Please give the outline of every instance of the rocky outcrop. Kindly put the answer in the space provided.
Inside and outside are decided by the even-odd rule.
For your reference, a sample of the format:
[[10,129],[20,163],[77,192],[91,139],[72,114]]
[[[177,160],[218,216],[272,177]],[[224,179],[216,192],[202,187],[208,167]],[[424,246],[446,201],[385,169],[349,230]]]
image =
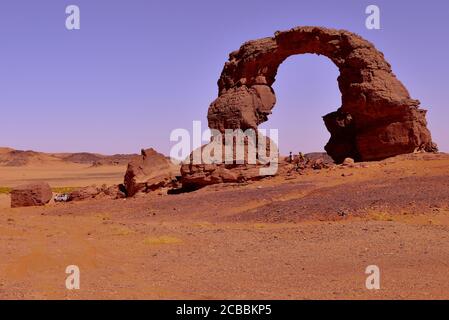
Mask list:
[[73,191],[68,194],[68,201],[82,201],[92,199],[121,199],[126,197],[125,189],[123,185],[117,185],[109,186],[105,185],[101,186],[92,185],[86,187],[80,188]]
[[[209,185],[221,183],[240,183],[255,180],[259,180],[267,176],[275,175],[277,171],[278,156],[278,147],[270,138],[260,134],[235,136],[234,134],[224,135],[214,137],[212,142],[195,150],[185,162],[181,165],[182,187],[187,190],[194,190]],[[227,153],[228,147],[232,152]]]
[[176,181],[177,177],[180,176],[180,169],[178,165],[173,164],[171,160],[153,149],[141,150],[141,156],[136,157],[129,162],[124,181],[124,185],[126,190],[127,196],[132,196],[139,192],[149,192],[160,188],[172,186]]
[[297,155],[293,155],[290,161],[290,157],[280,157],[275,174],[261,175],[260,168],[267,168],[268,166],[260,163],[254,164],[226,164],[222,163],[195,165],[190,162],[184,163],[181,168],[183,188],[187,190],[195,190],[209,185],[225,183],[241,183],[260,180],[264,178],[276,175],[288,177],[295,173],[301,174],[306,171],[328,169],[336,166],[334,162],[326,153],[310,153],[305,155],[301,158]]
[[48,183],[33,183],[19,186],[12,189],[11,194],[11,207],[14,208],[21,207],[38,206],[42,206],[48,203],[52,198],[52,191]]
[[291,55],[310,53],[326,56],[336,64],[340,71],[338,83],[342,96],[342,105],[338,110],[323,117],[331,137],[325,148],[329,155],[338,163],[349,157],[359,161],[377,160],[400,154],[413,152],[417,149],[427,151],[437,151],[436,145],[432,141],[425,117],[426,111],[419,108],[420,102],[411,98],[407,90],[393,73],[390,64],[385,60],[384,55],[369,42],[352,32],[316,27],[298,27],[287,31],[277,33],[272,37],[247,42],[238,50],[230,54],[229,60],[225,65],[218,83],[219,89],[219,96],[210,106],[208,114],[209,128],[222,131],[226,129],[254,129],[267,120],[276,101],[275,93],[272,87],[280,64]]
[[249,181],[258,180],[262,178],[259,172],[259,166],[255,165],[247,165],[249,164],[237,165],[215,164],[193,165],[188,163],[181,166],[182,180],[182,187],[188,190],[195,190],[209,185],[223,183],[240,183]]

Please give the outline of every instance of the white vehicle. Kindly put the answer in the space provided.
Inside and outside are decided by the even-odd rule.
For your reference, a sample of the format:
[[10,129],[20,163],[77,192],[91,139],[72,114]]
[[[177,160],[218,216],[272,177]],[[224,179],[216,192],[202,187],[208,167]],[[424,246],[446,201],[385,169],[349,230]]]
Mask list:
[[68,202],[70,200],[70,196],[67,194],[57,194],[54,199],[55,202]]

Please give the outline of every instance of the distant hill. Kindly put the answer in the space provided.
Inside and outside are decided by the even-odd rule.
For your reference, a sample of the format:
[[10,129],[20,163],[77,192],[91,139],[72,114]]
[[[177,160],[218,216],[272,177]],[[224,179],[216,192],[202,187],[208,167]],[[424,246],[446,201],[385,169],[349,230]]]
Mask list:
[[84,164],[91,164],[104,158],[104,156],[98,154],[88,153],[82,152],[84,153],[75,153],[62,156],[61,159],[67,162],[70,162]]
[[0,147],[0,154],[7,153],[12,151],[15,149],[9,148]]
[[56,161],[59,161],[59,159],[48,154],[33,151],[29,151],[15,150],[6,148],[2,148],[2,150],[0,153],[0,165],[3,166],[20,167],[18,166],[35,165],[50,164]]
[[131,159],[137,156],[137,154],[128,154],[106,155],[82,152],[83,153],[46,153],[33,151],[29,150],[25,151],[21,150],[15,150],[11,148],[0,148],[0,166],[18,167],[32,165],[49,165],[57,163],[68,163],[85,164],[94,166],[111,165],[127,165]]

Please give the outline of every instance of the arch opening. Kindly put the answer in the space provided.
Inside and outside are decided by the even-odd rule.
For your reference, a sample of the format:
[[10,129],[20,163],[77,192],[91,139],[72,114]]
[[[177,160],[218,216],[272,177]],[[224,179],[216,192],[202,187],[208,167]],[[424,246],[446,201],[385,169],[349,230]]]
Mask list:
[[338,87],[337,79],[340,72],[333,62],[326,57],[309,54],[303,55],[293,55],[289,57],[280,64],[272,87],[276,95],[276,103],[267,121],[258,126],[263,129],[278,129],[279,135],[279,146],[280,153],[286,155],[291,151],[295,153],[300,151],[304,153],[325,152],[324,147],[330,139],[330,134],[324,125],[322,117],[338,109],[341,104],[341,93]]

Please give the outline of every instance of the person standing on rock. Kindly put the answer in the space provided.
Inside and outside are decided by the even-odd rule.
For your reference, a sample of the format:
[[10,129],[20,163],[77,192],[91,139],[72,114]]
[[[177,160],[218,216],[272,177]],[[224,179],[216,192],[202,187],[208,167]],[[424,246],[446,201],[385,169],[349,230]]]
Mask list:
[[296,171],[302,174],[302,172],[306,167],[308,160],[301,151],[300,153],[299,151],[297,161],[295,161],[296,165]]
[[289,163],[292,163],[293,159],[292,153],[290,150],[289,157]]

